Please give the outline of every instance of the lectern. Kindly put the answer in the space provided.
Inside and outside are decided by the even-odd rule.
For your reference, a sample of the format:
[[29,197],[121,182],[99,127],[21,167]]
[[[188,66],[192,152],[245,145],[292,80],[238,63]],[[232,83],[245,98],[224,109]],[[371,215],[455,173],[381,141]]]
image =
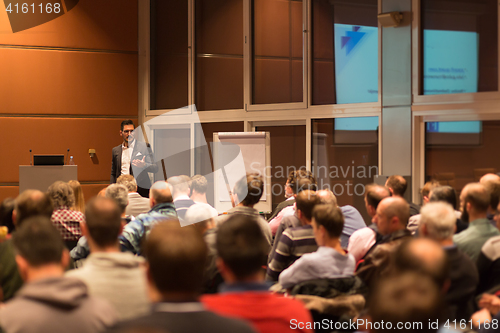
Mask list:
[[77,180],[77,165],[46,166],[25,166],[21,165],[19,168],[19,193],[21,193],[25,190],[30,189],[36,189],[46,193],[49,186],[56,181],[64,181]]

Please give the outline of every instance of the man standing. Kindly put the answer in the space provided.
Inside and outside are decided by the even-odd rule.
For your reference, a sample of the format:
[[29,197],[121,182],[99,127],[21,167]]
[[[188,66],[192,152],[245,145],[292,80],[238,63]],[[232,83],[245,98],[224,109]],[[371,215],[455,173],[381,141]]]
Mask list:
[[124,120],[121,124],[120,136],[121,136],[123,140],[122,144],[113,148],[112,153],[112,157],[111,176],[110,183],[116,183],[117,179],[120,175],[124,175],[131,174],[136,178],[138,186],[137,192],[144,197],[149,197],[149,189],[151,186],[148,171],[153,173],[158,171],[158,167],[153,161],[150,148],[143,142],[138,142],[134,139],[133,132],[135,128],[134,123],[130,120]]

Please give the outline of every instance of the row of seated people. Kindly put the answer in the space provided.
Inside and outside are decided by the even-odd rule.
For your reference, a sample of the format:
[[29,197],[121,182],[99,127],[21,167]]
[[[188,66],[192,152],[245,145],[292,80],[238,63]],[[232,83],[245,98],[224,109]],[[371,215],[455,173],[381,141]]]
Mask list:
[[[357,306],[357,315],[369,300],[367,318],[407,316],[423,311],[433,317],[463,320],[475,319],[477,323],[496,315],[500,300],[493,295],[483,294],[478,304],[474,299],[477,291],[486,290],[498,284],[488,271],[496,268],[496,259],[491,255],[499,232],[488,218],[498,205],[498,179],[488,175],[480,183],[466,185],[460,196],[462,215],[457,220],[455,192],[448,187],[431,186],[421,213],[412,215],[416,241],[408,229],[411,212],[410,205],[402,198],[404,179],[399,176],[390,177],[386,186],[371,185],[366,188],[365,201],[368,213],[373,216],[373,225],[346,228],[349,220],[331,191],[316,189],[314,178],[310,173],[300,171],[291,176],[294,201],[292,214],[283,214],[276,232],[281,229],[281,236],[273,241],[270,224],[253,208],[263,193],[262,176],[250,174],[238,181],[233,190],[235,206],[228,214],[217,216],[205,202],[189,204],[190,182],[184,176],[153,184],[150,193],[150,210],[127,221],[126,216],[129,189],[122,185],[112,185],[104,191],[104,197],[88,202],[83,221],[79,222],[89,253],[81,268],[64,272],[70,258],[63,245],[64,236],[54,219],[53,200],[50,195],[35,191],[23,192],[16,200],[13,217],[16,230],[12,238],[0,244],[0,271],[4,300],[10,300],[0,313],[0,325],[8,332],[15,332],[21,324],[36,332],[35,327],[57,332],[67,326],[45,326],[44,320],[23,322],[20,307],[29,308],[35,301],[37,311],[49,311],[54,304],[75,309],[73,313],[92,323],[81,326],[82,332],[101,331],[113,325],[118,331],[132,327],[154,327],[176,332],[230,330],[252,330],[248,326],[209,315],[199,302],[199,292],[219,290],[219,294],[202,296],[201,300],[205,307],[221,314],[246,320],[259,332],[295,330],[294,323],[310,323],[295,326],[303,331],[320,330],[303,304],[312,309],[315,305],[304,299],[302,303],[269,293],[270,281],[280,281],[270,289],[292,294],[309,293],[325,295],[323,282],[328,281],[326,294],[332,295],[331,289],[346,289],[334,281],[352,285],[346,293],[363,293],[362,301]],[[412,304],[401,304],[394,287],[394,306],[371,314],[386,298],[378,292],[392,278],[407,286],[407,281],[422,281],[414,288],[438,288],[438,296],[427,295],[429,300],[444,298],[446,302],[414,303],[415,307],[426,305],[424,309],[411,309]],[[13,296],[20,286],[12,286],[14,270],[28,283]],[[480,281],[477,268],[486,269],[487,283]],[[111,305],[93,300],[94,295],[106,299]],[[58,322],[73,319],[48,316]],[[461,223],[469,227],[465,230],[456,228]],[[346,247],[341,238],[348,233]],[[196,245],[195,234],[203,241]],[[408,313],[398,312],[405,305]],[[473,314],[478,305],[484,309]],[[437,303],[442,310],[434,311]]]

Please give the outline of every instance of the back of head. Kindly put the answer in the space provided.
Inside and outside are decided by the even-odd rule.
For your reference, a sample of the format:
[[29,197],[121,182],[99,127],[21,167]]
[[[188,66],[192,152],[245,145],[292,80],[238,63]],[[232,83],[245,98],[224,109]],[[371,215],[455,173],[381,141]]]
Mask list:
[[15,199],[11,198],[5,198],[0,205],[0,225],[8,228],[8,233],[10,233],[15,230],[14,229],[14,224],[12,218],[12,212],[14,211],[15,203]]
[[396,272],[404,272],[409,271],[427,275],[433,279],[440,287],[444,285],[449,273],[449,266],[446,252],[444,250],[440,244],[433,240],[428,238],[416,238],[402,243],[398,249],[398,250],[393,253],[393,261]]
[[403,198],[397,197],[389,197],[382,200],[381,202],[383,202],[386,204],[384,212],[389,220],[395,217],[399,218],[400,225],[406,227],[410,216],[410,208],[408,203]]
[[342,232],[344,224],[344,217],[340,208],[330,205],[321,204],[314,207],[312,214],[313,220],[317,227],[323,226],[328,233],[330,238],[339,238]]
[[456,209],[457,203],[457,199],[455,190],[450,186],[438,186],[440,187],[433,188],[431,191],[429,201],[432,202],[445,202],[452,206],[453,209]]
[[85,216],[86,223],[90,236],[97,246],[102,248],[114,245],[117,243],[121,228],[121,213],[119,208],[114,199],[98,197],[89,201],[86,207]]
[[365,194],[366,202],[375,209],[377,208],[380,201],[387,197],[391,197],[391,193],[387,187],[375,184],[368,184],[365,188]]
[[254,205],[258,203],[263,193],[264,184],[262,176],[256,173],[250,173],[243,177],[234,185],[234,191],[236,195],[239,202],[245,206],[253,207]]
[[185,175],[179,175],[181,176],[177,176],[171,177],[167,179],[167,183],[172,187],[172,195],[174,199],[181,195],[185,195],[189,196],[190,194],[190,184],[191,180],[189,176]]
[[398,175],[393,175],[388,178],[385,185],[390,189],[391,189],[394,195],[403,197],[406,191],[407,187],[407,181],[402,176]]
[[62,255],[65,247],[59,231],[53,226],[49,218],[42,216],[37,216],[26,219],[13,235],[13,244],[18,254],[22,257],[33,267],[38,267],[50,264],[56,264],[61,263]]
[[192,191],[195,191],[201,194],[205,194],[206,193],[208,188],[208,184],[207,180],[204,176],[200,175],[196,175],[191,178],[191,187]]
[[[379,280],[369,304],[369,311],[373,328],[369,331],[380,332],[389,332],[400,331],[420,333],[434,332],[438,329],[432,329],[428,322],[434,322],[441,319],[441,315],[443,307],[439,288],[433,280],[427,276],[414,273],[399,274],[401,275],[392,276]],[[383,329],[380,324],[384,322]],[[404,326],[398,327],[398,324]]]
[[476,210],[476,212],[482,213],[486,213],[490,206],[491,200],[491,195],[487,190],[485,186],[479,183],[470,183],[465,186],[462,191],[464,191],[464,202],[470,203],[472,207]]
[[122,175],[120,176],[119,176],[116,183],[122,185],[123,185],[127,188],[128,192],[137,192],[137,183],[133,175]]
[[179,220],[168,220],[154,226],[147,239],[144,246],[145,254],[149,264],[149,268],[150,276],[156,287],[161,293],[197,293],[200,291],[203,279],[204,268],[207,255],[207,248],[204,240],[200,232],[196,228],[186,227],[180,227]]
[[312,217],[313,208],[318,204],[319,200],[319,199],[316,192],[311,190],[304,190],[299,193],[296,198],[296,204],[297,210],[298,210],[304,215],[306,219],[310,221]]
[[317,190],[317,184],[316,180],[314,176],[310,171],[300,169],[295,171],[289,184],[291,187],[293,192],[296,194],[303,190]]
[[22,224],[24,220],[30,217],[40,215],[50,218],[52,214],[53,210],[53,205],[48,195],[38,190],[25,190],[15,199],[15,203],[16,219],[15,223],[18,228]]
[[484,185],[487,191],[489,192],[490,196],[490,206],[492,210],[496,210],[500,201],[500,180],[493,180],[485,183]]
[[112,185],[108,186],[105,192],[105,197],[114,200],[115,202],[118,206],[122,214],[124,213],[128,204],[128,190],[124,185],[116,184],[110,184]]
[[225,264],[239,280],[243,279],[257,273],[266,262],[269,251],[269,246],[256,219],[253,217],[241,214],[235,214],[218,228],[216,245],[218,254]]
[[85,206],[84,194],[83,193],[80,182],[76,180],[71,180],[67,183],[72,189],[74,194],[75,202],[73,207],[70,207],[73,209],[82,212],[84,212]]
[[338,207],[337,199],[332,191],[324,189],[325,190],[320,190],[316,192],[318,197],[318,204],[323,204],[330,205],[334,207]]
[[420,229],[424,224],[428,235],[427,236],[437,241],[442,241],[450,238],[454,235],[457,218],[453,209],[448,203],[442,202],[431,202],[424,206],[423,206],[420,212],[421,216],[420,223]]
[[484,185],[485,185],[490,182],[500,181],[500,177],[498,174],[488,173],[487,173],[480,178],[479,182]]
[[60,207],[65,206],[69,208],[74,206],[75,200],[74,193],[71,187],[66,183],[61,181],[57,181],[48,187],[48,194],[52,202],[55,210]]
[[168,184],[164,181],[156,181],[152,186],[150,190],[150,197],[153,198],[156,204],[172,202],[173,200],[170,188]]
[[433,180],[426,182],[421,190],[421,194],[422,198],[426,197],[428,198],[431,191],[432,190],[440,186],[440,183],[436,180]]

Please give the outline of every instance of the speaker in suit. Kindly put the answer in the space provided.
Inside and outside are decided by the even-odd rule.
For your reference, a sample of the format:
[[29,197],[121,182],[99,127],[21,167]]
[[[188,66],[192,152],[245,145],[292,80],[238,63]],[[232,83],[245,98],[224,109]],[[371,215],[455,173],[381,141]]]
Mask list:
[[[145,143],[135,140],[129,144],[133,145],[129,173],[134,176],[138,185],[137,192],[144,197],[149,197],[149,191],[151,184],[149,177],[148,172],[154,173],[158,171],[158,166],[154,162],[151,150]],[[123,144],[120,144],[112,149],[112,162],[110,183],[116,183],[117,178],[121,175],[122,169],[122,154]],[[141,167],[132,165],[134,160],[138,160],[143,166]]]

